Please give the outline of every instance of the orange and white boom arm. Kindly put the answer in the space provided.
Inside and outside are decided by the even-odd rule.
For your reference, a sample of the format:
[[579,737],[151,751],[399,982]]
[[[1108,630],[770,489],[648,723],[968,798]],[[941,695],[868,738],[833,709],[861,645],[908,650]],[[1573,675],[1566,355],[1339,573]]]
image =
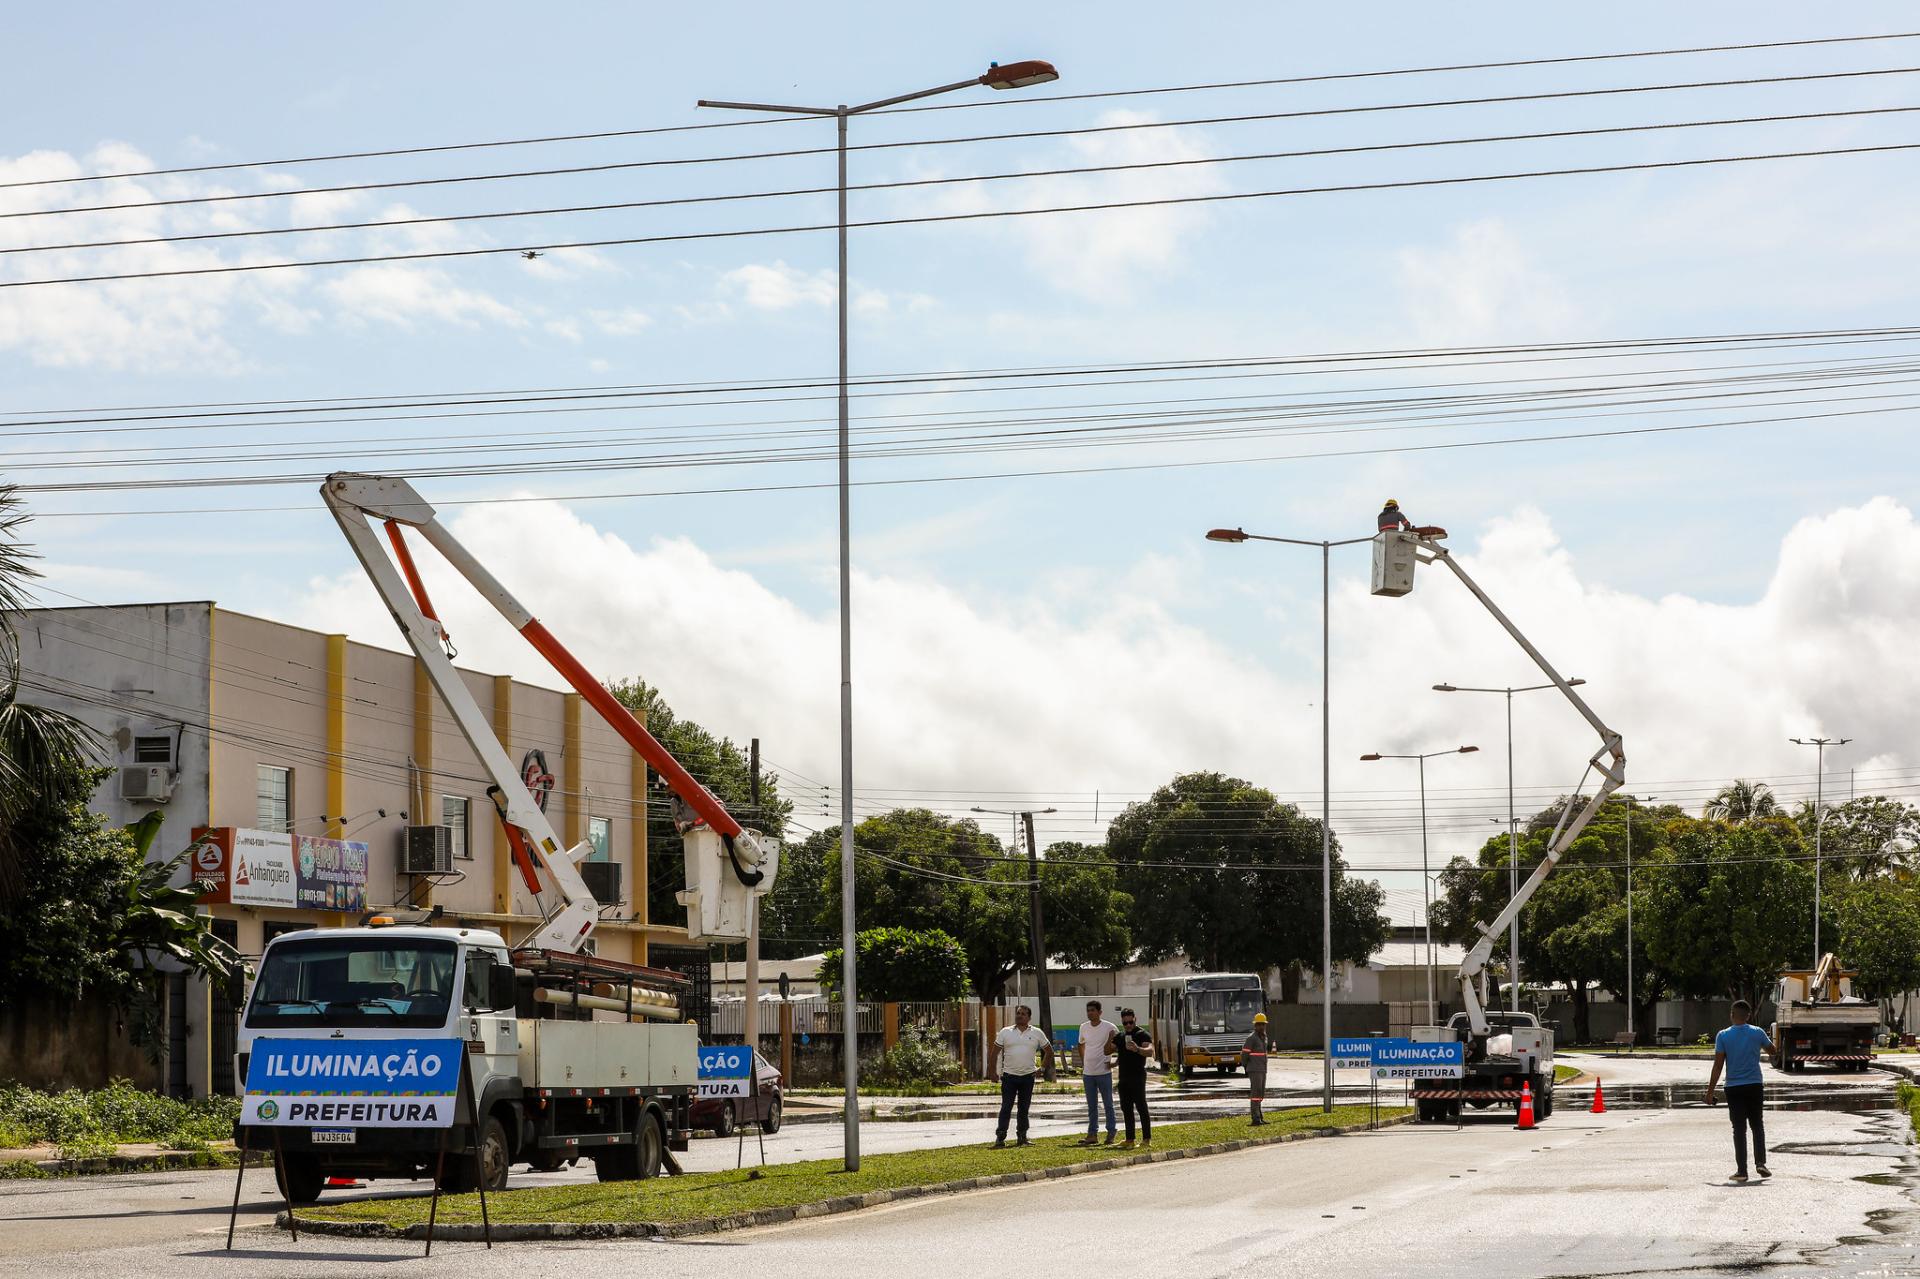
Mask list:
[[[534,862],[544,865],[562,900],[523,944],[573,952],[582,950],[598,919],[598,906],[575,865],[591,850],[587,842],[565,850],[448,656],[446,630],[437,617],[405,544],[401,528],[413,527],[493,606],[663,779],[689,811],[684,830],[691,865],[697,848],[718,839],[739,885],[751,894],[771,887],[775,845],[746,830],[598,680],[438,521],[434,510],[405,480],[343,472],[328,476],[320,491],[354,552],[492,782],[487,792],[498,809],[513,855],[532,891],[540,892]],[[395,554],[391,560],[368,522],[382,519]],[[711,927],[703,933],[691,919],[690,933],[720,939]]]

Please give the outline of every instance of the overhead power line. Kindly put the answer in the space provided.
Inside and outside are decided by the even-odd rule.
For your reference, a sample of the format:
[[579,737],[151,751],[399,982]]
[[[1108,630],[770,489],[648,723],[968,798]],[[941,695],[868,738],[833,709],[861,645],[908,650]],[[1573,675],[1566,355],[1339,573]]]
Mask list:
[[[850,221],[845,225],[853,229],[977,221],[1139,208],[1203,205],[1282,197],[1438,187],[1608,173],[1685,169],[1717,165],[1900,152],[1920,149],[1919,142],[1544,169],[1435,178],[1271,189],[1260,191],[1096,202],[1035,208],[995,210]],[[573,241],[534,242],[497,247],[417,252],[58,277],[0,282],[0,288],[10,289],[51,285],[221,275],[325,266],[456,259],[532,251],[612,247],[773,236],[837,230],[839,224],[827,223]]]
[[[860,152],[1123,133],[1174,128],[1488,105],[1498,105],[1719,88],[1858,79],[1920,73],[1920,67],[1897,67],[1788,75],[1554,91],[1186,118],[1166,121],[1133,121],[1112,124],[855,144],[847,150]],[[425,186],[440,186],[652,168],[664,168],[829,154],[836,148],[818,147],[775,151],[625,161],[479,174],[224,194],[4,212],[0,220],[237,202]]]
[[[985,99],[980,101],[894,108],[873,113],[887,115],[962,110],[991,106],[1091,100],[1292,85],[1425,74],[1562,65],[1634,59],[1882,42],[1920,38],[1920,31],[1789,40],[1454,64],[1064,94]],[[780,115],[694,124],[600,131],[445,144],[434,144],[104,173],[0,183],[0,190],[310,164],[589,141],[801,122],[799,117]]]
[[[854,184],[847,190],[859,192],[1183,168],[1212,165],[1518,142],[1556,140],[1653,132],[1919,113],[1920,106],[1894,106],[1503,134],[1278,151],[900,180]],[[835,187],[797,188],[457,214],[422,215],[404,218],[178,234],[132,238],[0,247],[0,256],[241,239],[354,230],[376,230],[439,223],[469,222],[768,200],[834,193]]]

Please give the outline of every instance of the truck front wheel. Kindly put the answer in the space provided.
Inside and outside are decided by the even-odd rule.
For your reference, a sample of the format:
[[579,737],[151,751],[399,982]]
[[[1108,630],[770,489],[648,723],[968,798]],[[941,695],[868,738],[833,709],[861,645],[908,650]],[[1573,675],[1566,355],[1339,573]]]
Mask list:
[[324,1183],[325,1177],[317,1161],[310,1155],[288,1154],[281,1156],[276,1165],[276,1181],[284,1198],[292,1205],[311,1204],[317,1200]]
[[[505,1128],[498,1118],[490,1115],[482,1120],[479,1131],[480,1163],[487,1191],[494,1192],[504,1190],[507,1184],[510,1155]],[[477,1189],[472,1152],[448,1156],[441,1180],[441,1190],[454,1193],[467,1193]]]

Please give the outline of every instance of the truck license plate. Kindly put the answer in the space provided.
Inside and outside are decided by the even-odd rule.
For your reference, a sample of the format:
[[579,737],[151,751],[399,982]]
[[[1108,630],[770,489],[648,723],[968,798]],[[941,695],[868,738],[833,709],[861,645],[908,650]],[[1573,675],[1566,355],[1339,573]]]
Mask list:
[[357,1134],[356,1130],[316,1129],[311,1131],[310,1137],[313,1144],[354,1145],[357,1141]]

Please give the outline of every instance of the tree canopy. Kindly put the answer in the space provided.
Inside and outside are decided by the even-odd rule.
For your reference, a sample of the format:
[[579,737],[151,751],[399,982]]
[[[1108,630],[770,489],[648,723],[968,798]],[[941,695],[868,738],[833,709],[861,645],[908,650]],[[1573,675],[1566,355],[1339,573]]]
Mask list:
[[1636,925],[1645,934],[1649,955],[1668,974],[1676,993],[1689,996],[1743,998],[1756,1002],[1770,991],[1783,967],[1806,964],[1812,943],[1813,875],[1790,823],[1729,824],[1708,821],[1691,823],[1676,831],[1669,846],[1648,858],[1645,905],[1636,904]]
[[[1107,854],[1121,866],[1120,884],[1134,898],[1134,937],[1141,959],[1152,963],[1180,953],[1201,970],[1263,971],[1294,966],[1317,971],[1321,964],[1321,825],[1263,789],[1216,772],[1180,774],[1145,801],[1129,806],[1109,825]],[[1364,963],[1386,940],[1390,925],[1381,911],[1384,895],[1378,884],[1349,877],[1335,841],[1333,853],[1333,949],[1335,962]]]
[[[960,942],[942,930],[889,927],[859,931],[855,940],[856,989],[861,999],[872,1001],[943,1001],[961,998],[969,992],[968,959]],[[844,950],[838,946],[825,953],[817,977],[823,989],[833,998],[840,997]]]

